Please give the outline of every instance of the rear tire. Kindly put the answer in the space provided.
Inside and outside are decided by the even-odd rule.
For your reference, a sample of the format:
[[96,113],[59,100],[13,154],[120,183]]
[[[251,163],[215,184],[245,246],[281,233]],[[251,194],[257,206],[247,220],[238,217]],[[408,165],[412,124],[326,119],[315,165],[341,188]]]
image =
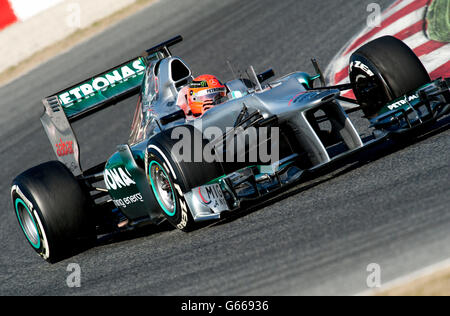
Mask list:
[[204,150],[208,143],[202,136],[202,133],[190,125],[180,127],[188,129],[191,140],[191,147],[186,149],[190,150],[190,157],[187,161],[183,161],[174,156],[172,149],[180,140],[176,139],[172,139],[172,131],[178,127],[166,130],[160,133],[149,140],[148,149],[148,172],[151,186],[154,194],[164,216],[174,227],[186,232],[192,230],[195,226],[194,220],[189,209],[189,207],[184,198],[184,194],[217,178],[224,174],[221,164],[218,162],[194,162],[195,146],[195,139],[201,139],[201,150]]
[[396,99],[426,84],[431,82],[430,77],[420,60],[406,44],[392,36],[386,36],[377,39],[363,46],[353,53],[350,59],[350,80],[353,86],[354,93],[366,116],[369,118],[376,116],[383,106],[387,103]]
[[11,193],[16,216],[24,234],[32,248],[42,257],[49,262],[53,263],[63,259],[76,251],[92,244],[96,238],[95,225],[92,220],[92,214],[89,214],[90,205],[88,196],[70,171],[61,162],[48,162],[24,172],[13,181]]

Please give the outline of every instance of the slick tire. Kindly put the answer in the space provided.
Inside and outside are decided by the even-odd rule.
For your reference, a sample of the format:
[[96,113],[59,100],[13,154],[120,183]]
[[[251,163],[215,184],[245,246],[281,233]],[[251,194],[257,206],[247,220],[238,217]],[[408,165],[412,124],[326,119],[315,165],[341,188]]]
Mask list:
[[96,228],[92,220],[92,214],[89,215],[90,203],[87,195],[71,172],[61,162],[48,162],[30,169],[18,176],[12,183],[11,196],[16,217],[23,232],[28,242],[39,255],[50,263],[55,263],[94,243],[96,238]]
[[350,56],[350,80],[353,86],[354,93],[366,117],[371,118],[377,115],[378,113],[385,104],[421,87],[426,84],[431,82],[430,77],[420,60],[406,44],[392,36],[384,36],[368,43],[360,48]]
[[[182,126],[187,132],[184,137],[190,137],[192,141],[185,143],[189,145],[182,149],[189,152],[187,159],[181,159],[175,155],[172,150],[181,139],[173,139],[172,132],[179,127],[172,128],[162,132],[150,139],[148,145],[148,173],[151,187],[163,214],[169,223],[180,230],[187,232],[195,228],[193,217],[184,197],[184,194],[223,175],[223,170],[220,162],[206,162],[194,160],[194,154],[200,150],[204,150],[208,142],[202,138],[202,133],[190,125]],[[195,140],[199,140],[200,147],[196,149]]]

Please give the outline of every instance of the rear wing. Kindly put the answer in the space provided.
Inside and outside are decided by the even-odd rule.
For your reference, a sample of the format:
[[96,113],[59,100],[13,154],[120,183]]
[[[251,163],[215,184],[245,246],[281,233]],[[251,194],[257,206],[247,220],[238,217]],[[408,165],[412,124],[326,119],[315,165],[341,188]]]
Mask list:
[[141,88],[147,67],[152,61],[163,59],[172,56],[168,48],[184,40],[179,35],[148,50],[141,56],[137,57],[61,91],[53,95],[43,99],[44,111],[41,121],[58,160],[65,164],[76,177],[83,174],[80,164],[80,148],[72,128],[71,123],[82,119],[94,113],[140,93]]

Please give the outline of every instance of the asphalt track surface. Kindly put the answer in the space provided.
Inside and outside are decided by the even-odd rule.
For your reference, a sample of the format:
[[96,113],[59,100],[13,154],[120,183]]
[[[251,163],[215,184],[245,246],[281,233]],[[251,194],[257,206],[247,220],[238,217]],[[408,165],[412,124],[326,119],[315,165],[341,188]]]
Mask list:
[[[96,247],[57,264],[49,265],[38,257],[27,243],[16,221],[9,196],[11,181],[17,174],[39,163],[55,159],[39,120],[42,109],[39,101],[44,97],[135,56],[157,43],[181,33],[186,41],[172,50],[190,64],[196,74],[213,73],[225,80],[232,78],[225,59],[232,60],[236,68],[245,68],[252,63],[259,72],[271,67],[280,75],[296,70],[313,71],[309,61],[314,55],[325,66],[348,39],[363,27],[367,16],[366,7],[370,1],[264,0],[228,1],[161,1],[91,40],[52,60],[7,86],[0,88],[1,191],[0,236],[3,245],[0,257],[0,295],[114,295],[123,294],[174,295],[348,295],[367,290],[367,266],[371,263],[380,264],[382,283],[420,268],[450,257],[450,164],[450,132],[444,122],[440,130],[421,139],[393,147],[379,148],[365,155],[366,160],[338,170],[330,175],[296,188],[281,198],[237,215],[228,220],[185,234],[166,225],[104,240]],[[135,98],[76,124],[75,129],[82,147],[83,165],[88,166],[106,160],[117,144],[126,142],[136,100]],[[80,288],[69,288],[66,284],[68,263],[79,263],[82,272]],[[357,127],[363,129],[368,123],[353,116],[357,121]],[[378,1],[385,8],[391,1]]]

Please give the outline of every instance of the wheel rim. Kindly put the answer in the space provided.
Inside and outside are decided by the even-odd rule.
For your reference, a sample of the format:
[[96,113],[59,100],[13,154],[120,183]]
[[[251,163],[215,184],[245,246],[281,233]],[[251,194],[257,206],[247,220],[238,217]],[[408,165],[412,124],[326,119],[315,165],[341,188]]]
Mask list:
[[22,199],[18,198],[15,203],[16,212],[18,220],[25,235],[30,243],[35,249],[39,249],[41,245],[39,233],[38,228],[34,219],[29,209],[25,203]]
[[161,207],[166,214],[171,217],[175,215],[176,211],[176,203],[175,194],[169,177],[160,164],[155,161],[152,161],[149,168],[150,170],[150,178],[153,191]]
[[360,104],[363,108],[365,114],[371,116],[376,115],[383,106],[392,99],[393,94],[384,78],[379,73],[369,60],[360,56],[354,60],[352,56],[352,62],[359,61],[370,69],[373,73],[372,77],[364,71],[358,68],[352,68],[350,76],[351,80],[354,85],[354,89],[353,90]]

